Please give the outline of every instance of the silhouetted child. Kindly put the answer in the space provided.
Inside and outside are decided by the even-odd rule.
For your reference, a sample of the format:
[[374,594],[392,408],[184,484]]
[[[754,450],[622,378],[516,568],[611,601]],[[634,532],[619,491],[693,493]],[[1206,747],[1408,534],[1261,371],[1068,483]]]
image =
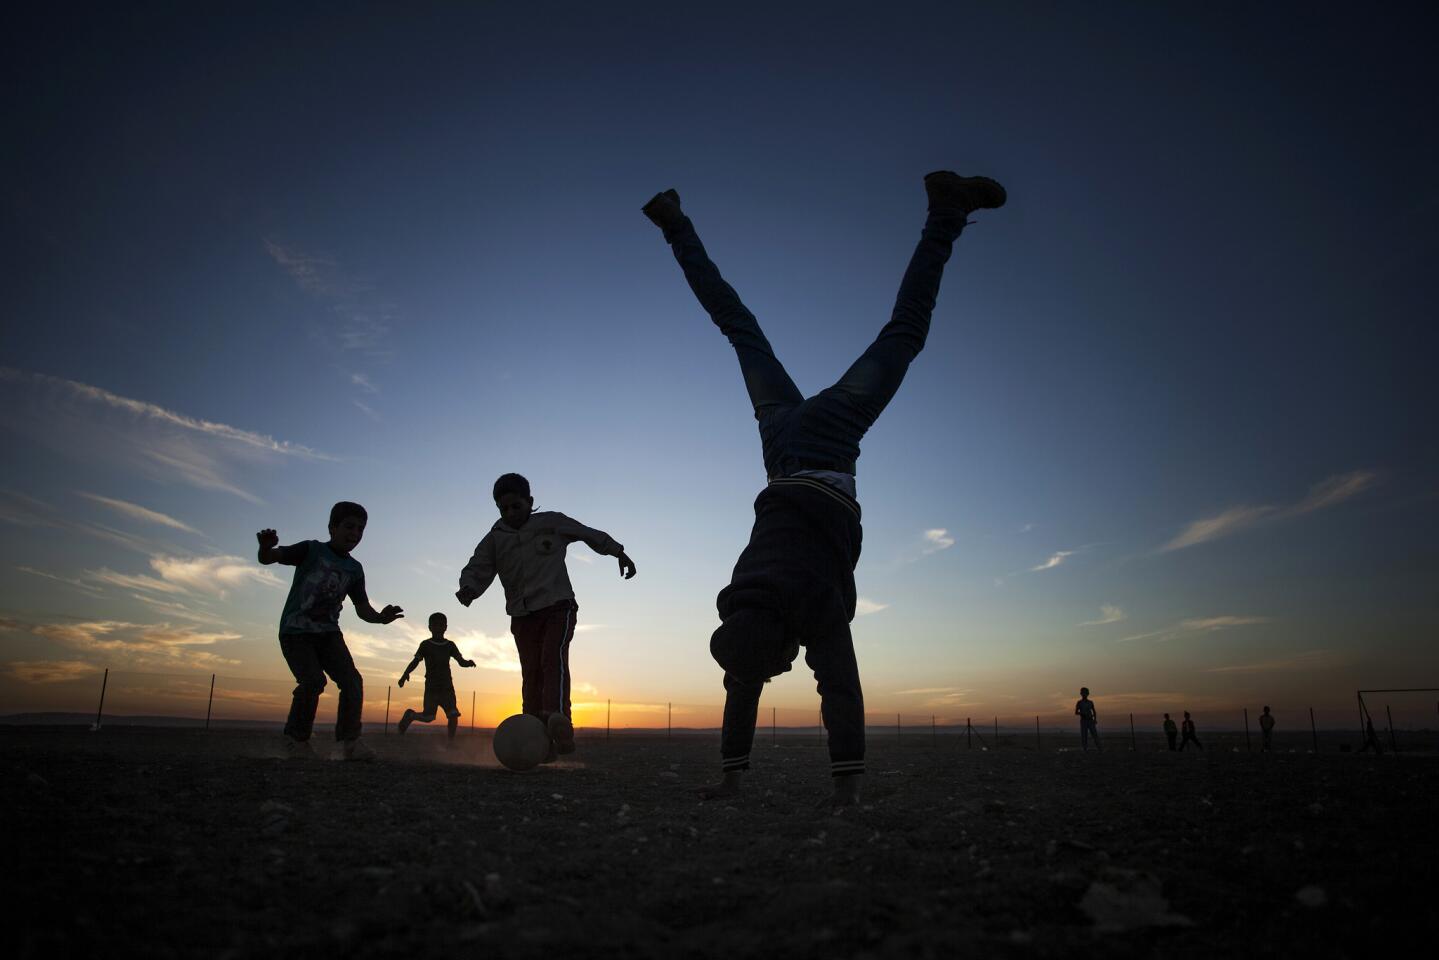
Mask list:
[[1204,749],[1195,734],[1195,725],[1189,712],[1185,710],[1184,717],[1181,727],[1182,739],[1178,749],[1182,752],[1187,744],[1191,742],[1201,751]]
[[398,681],[398,686],[403,688],[412,671],[423,661],[426,667],[423,712],[417,713],[412,709],[406,709],[398,722],[397,731],[402,736],[412,722],[430,723],[435,719],[437,709],[443,709],[447,718],[447,734],[450,741],[454,741],[460,716],[449,663],[451,658],[462,667],[473,668],[475,663],[462,657],[457,646],[444,636],[448,621],[443,613],[436,612],[431,615],[428,622],[431,636],[420,643],[411,661]]
[[1272,714],[1269,706],[1264,706],[1259,722],[1261,729],[1261,750],[1267,752],[1271,750],[1272,742],[1272,734],[1275,724],[1275,719]]
[[1167,739],[1169,751],[1176,751],[1177,747],[1178,727],[1172,719],[1169,713],[1164,713],[1163,729]]
[[570,543],[581,540],[597,553],[617,557],[622,578],[631,579],[636,568],[620,544],[604,532],[592,529],[558,512],[533,512],[534,502],[527,479],[511,472],[496,479],[492,494],[501,517],[480,542],[460,575],[456,597],[467,607],[487,590],[497,574],[502,584],[522,670],[522,710],[544,721],[558,753],[574,752],[574,731],[571,716],[571,682],[568,658],[578,608],[565,565],[565,552]]
[[1364,741],[1362,746],[1360,752],[1367,752],[1372,749],[1376,754],[1383,755],[1383,749],[1372,722],[1372,718],[1366,718],[1366,722],[1364,734]]
[[702,793],[711,796],[735,793],[749,762],[761,692],[766,681],[790,669],[801,645],[817,680],[834,781],[833,805],[857,803],[863,774],[865,745],[862,690],[849,624],[855,614],[856,594],[853,572],[861,549],[861,510],[856,498],[855,475],[860,440],[895,394],[910,364],[924,346],[945,263],[971,211],[1002,206],[1006,192],[993,180],[938,171],[925,178],[930,213],[903,279],[891,319],[868,348],[835,384],[806,399],[778,360],[757,321],[710,260],[675,191],[658,194],[643,207],[644,214],[662,230],[696,298],[734,348],[758,425],[768,486],[756,497],[753,532],[716,604],[722,624],[711,636],[710,653],[723,669],[726,694],[721,745],[723,781]]
[[297,682],[284,731],[286,753],[297,758],[314,756],[309,741],[318,704],[328,674],[340,689],[335,734],[346,760],[373,760],[374,752],[360,741],[364,685],[337,623],[344,599],[350,598],[357,616],[367,623],[388,624],[402,616],[402,608],[391,604],[376,612],[367,597],[363,568],[350,554],[361,541],[367,522],[367,511],[357,503],[342,501],[331,507],[328,542],[309,540],[281,547],[275,529],[264,529],[257,533],[259,563],[279,563],[297,567],[282,613],[279,634],[282,653]]
[[1097,751],[1102,751],[1097,726],[1097,713],[1095,705],[1089,698],[1089,689],[1085,687],[1080,690],[1081,697],[1075,706],[1075,715],[1080,716],[1080,724],[1082,748],[1087,751],[1089,740],[1092,736]]

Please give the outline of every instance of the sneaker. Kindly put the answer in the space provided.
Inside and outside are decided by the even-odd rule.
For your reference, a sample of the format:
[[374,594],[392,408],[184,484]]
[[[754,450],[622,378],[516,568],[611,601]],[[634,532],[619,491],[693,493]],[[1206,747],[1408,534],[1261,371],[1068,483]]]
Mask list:
[[673,188],[656,195],[642,207],[642,212],[657,226],[667,233],[682,222],[685,216],[680,207],[680,199],[678,194]]
[[1007,195],[1003,186],[993,179],[981,176],[963,177],[951,171],[935,171],[925,176],[924,181],[931,211],[952,211],[967,215],[977,209],[992,209],[1001,207],[1006,203]]
[[414,714],[413,709],[406,709],[397,724],[397,733],[403,736],[413,720]]
[[562,713],[554,713],[548,718],[547,725],[548,732],[555,748],[561,754],[567,754],[575,752],[574,729],[571,720]]
[[360,738],[342,742],[342,758],[347,761],[374,761],[377,757],[373,749],[364,743]]
[[310,760],[315,759],[316,755],[311,745],[308,741],[297,740],[285,735],[282,739],[281,754],[282,758],[287,759]]

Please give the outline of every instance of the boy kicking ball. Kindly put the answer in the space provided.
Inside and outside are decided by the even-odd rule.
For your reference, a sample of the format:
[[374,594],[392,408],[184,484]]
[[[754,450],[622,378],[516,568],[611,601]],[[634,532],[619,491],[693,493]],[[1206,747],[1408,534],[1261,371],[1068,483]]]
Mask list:
[[412,709],[405,710],[397,725],[397,732],[403,735],[412,722],[430,723],[435,719],[437,709],[443,709],[447,718],[447,735],[449,744],[453,746],[460,716],[456,703],[456,696],[449,664],[452,659],[464,668],[475,668],[475,661],[464,659],[455,643],[444,636],[448,621],[443,613],[436,612],[431,615],[428,622],[431,636],[423,640],[397,683],[402,689],[413,670],[423,661],[426,667],[423,712],[417,713]]
[[713,265],[673,189],[655,196],[642,210],[663,232],[694,294],[735,350],[759,428],[768,486],[757,496],[752,534],[716,604],[722,623],[711,636],[710,653],[723,669],[726,695],[722,732],[722,782],[701,792],[707,797],[735,794],[749,765],[760,695],[767,680],[789,670],[802,645],[817,681],[831,761],[834,794],[821,807],[857,804],[864,775],[864,720],[861,684],[849,625],[855,615],[856,591],[853,574],[861,549],[860,506],[856,499],[855,473],[860,441],[898,389],[910,363],[924,346],[944,266],[970,212],[1004,205],[1006,191],[994,180],[940,171],[924,177],[930,207],[921,238],[903,278],[892,316],[874,341],[835,384],[806,399],[778,360],[755,318]]

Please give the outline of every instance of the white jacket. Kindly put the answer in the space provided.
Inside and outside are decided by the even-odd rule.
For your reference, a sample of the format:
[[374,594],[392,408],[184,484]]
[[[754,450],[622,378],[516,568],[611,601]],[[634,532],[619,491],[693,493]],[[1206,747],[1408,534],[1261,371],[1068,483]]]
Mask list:
[[562,513],[545,511],[533,513],[523,527],[517,530],[498,520],[477,546],[472,557],[460,573],[459,584],[482,596],[498,574],[506,595],[506,613],[513,617],[522,616],[564,600],[574,600],[574,595],[565,564],[565,553],[570,542],[582,541],[600,555],[620,556],[624,547],[604,532],[587,527]]

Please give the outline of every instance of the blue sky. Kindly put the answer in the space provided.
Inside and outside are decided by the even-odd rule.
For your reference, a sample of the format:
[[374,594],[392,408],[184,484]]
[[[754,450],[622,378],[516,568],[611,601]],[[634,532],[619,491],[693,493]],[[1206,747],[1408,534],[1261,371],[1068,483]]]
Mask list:
[[[1221,4],[1186,10],[1129,5],[810,4],[584,9],[558,5],[317,6],[236,6],[227,13],[69,6],[33,16],[8,38],[2,235],[8,278],[0,349],[1,686],[10,702],[34,707],[98,667],[284,678],[273,634],[285,586],[253,561],[255,529],[277,527],[284,542],[322,536],[330,502],[357,498],[372,511],[361,559],[376,603],[401,603],[411,619],[388,629],[343,619],[371,686],[401,670],[427,611],[444,609],[485,690],[518,687],[501,598],[489,594],[466,612],[452,600],[456,573],[494,517],[489,484],[511,469],[530,477],[538,502],[614,534],[640,567],[633,582],[577,545],[570,564],[581,607],[574,673],[591,700],[720,702],[719,672],[706,655],[715,597],[746,538],[762,476],[757,437],[730,349],[697,306],[641,204],[660,188],[677,187],[708,246],[806,393],[830,384],[883,324],[924,214],[921,175],[936,167],[995,176],[1011,201],[964,233],[948,270],[928,346],[864,446],[857,482],[866,517],[856,637],[872,710],[1031,713],[1058,709],[1085,682],[1114,710],[1344,702],[1356,687],[1439,682],[1433,643],[1439,478],[1431,421],[1435,344],[1426,268],[1436,253],[1434,74],[1419,16]],[[813,701],[812,684],[790,675],[772,698],[798,708]]]

